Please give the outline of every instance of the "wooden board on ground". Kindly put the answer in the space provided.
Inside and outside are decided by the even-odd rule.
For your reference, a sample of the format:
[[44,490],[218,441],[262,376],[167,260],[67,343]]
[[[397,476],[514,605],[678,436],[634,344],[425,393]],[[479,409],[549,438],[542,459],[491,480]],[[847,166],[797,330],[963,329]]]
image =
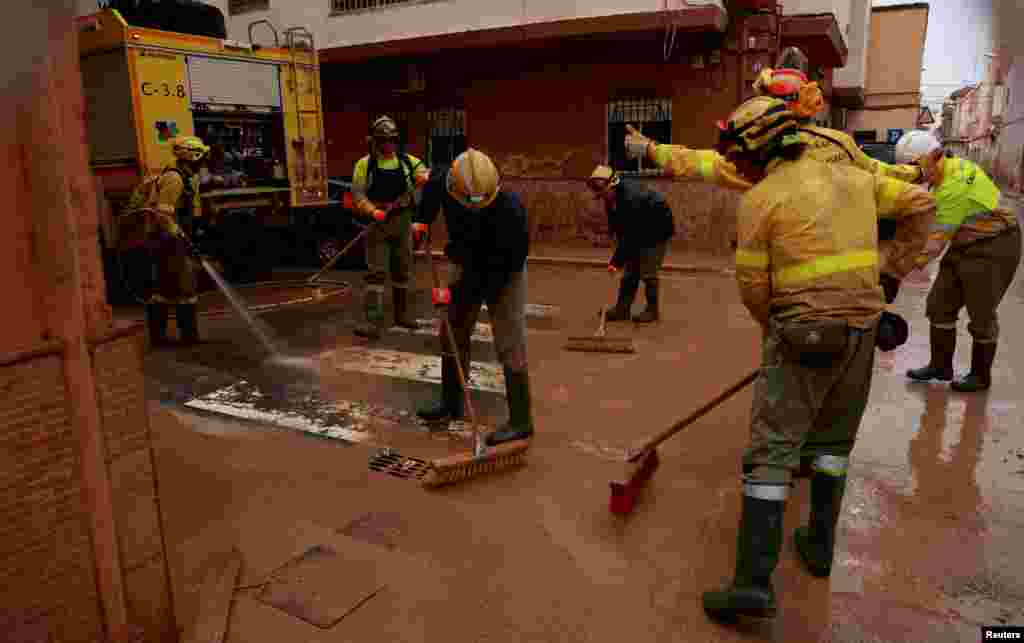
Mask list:
[[188,636],[183,639],[183,643],[222,643],[225,639],[230,617],[230,610],[235,590],[241,571],[243,561],[241,553],[235,548],[231,551],[214,557],[208,566],[200,591],[196,618]]
[[321,628],[328,629],[334,626],[384,589],[385,583],[381,581],[374,561],[345,557],[329,545],[318,545],[311,548],[273,575],[273,579],[267,584],[258,597],[261,602],[281,610],[296,618]]

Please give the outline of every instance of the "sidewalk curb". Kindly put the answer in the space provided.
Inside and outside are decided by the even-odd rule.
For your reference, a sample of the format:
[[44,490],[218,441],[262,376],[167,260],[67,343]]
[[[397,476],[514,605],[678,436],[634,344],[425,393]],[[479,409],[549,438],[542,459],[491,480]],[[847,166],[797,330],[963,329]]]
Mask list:
[[[534,256],[530,254],[527,258],[527,263],[532,263],[540,265],[569,266],[606,269],[607,261],[575,257]],[[734,269],[692,264],[673,264],[665,263],[660,270],[667,272],[690,273],[705,273],[730,276],[735,274]],[[432,254],[435,259],[447,261],[442,251],[433,251]],[[425,256],[425,252],[415,252],[417,257]]]

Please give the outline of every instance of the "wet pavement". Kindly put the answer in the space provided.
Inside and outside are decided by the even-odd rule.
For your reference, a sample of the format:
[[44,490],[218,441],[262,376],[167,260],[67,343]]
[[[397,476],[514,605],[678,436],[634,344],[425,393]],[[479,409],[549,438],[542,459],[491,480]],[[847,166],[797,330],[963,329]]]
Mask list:
[[[414,309],[422,322],[418,332],[390,332],[372,345],[351,336],[360,293],[358,272],[331,273],[332,279],[353,284],[353,293],[264,311],[259,316],[294,354],[308,356],[323,367],[317,383],[276,378],[259,343],[231,316],[212,316],[201,321],[210,344],[147,355],[147,372],[179,622],[185,627],[193,619],[204,560],[236,544],[247,559],[232,616],[230,641],[778,641],[799,642],[978,641],[980,624],[1024,624],[1024,556],[1015,544],[1024,505],[1024,417],[1016,377],[1024,368],[1024,345],[1012,334],[1024,321],[1024,283],[1019,277],[1000,310],[1003,333],[991,392],[975,397],[952,393],[945,386],[908,384],[902,373],[927,361],[927,323],[922,316],[927,283],[905,284],[895,307],[911,321],[911,341],[893,354],[880,355],[847,493],[832,579],[811,578],[792,552],[791,531],[806,517],[807,484],[797,484],[786,514],[786,545],[774,580],[782,608],[774,622],[731,628],[709,622],[699,608],[699,593],[730,579],[740,503],[739,459],[749,432],[750,390],[742,392],[659,448],[662,462],[633,515],[623,520],[608,514],[608,481],[621,475],[623,451],[695,409],[757,366],[759,331],[740,303],[732,276],[713,273],[667,273],[663,278],[663,321],[650,327],[611,323],[608,334],[632,336],[636,354],[575,353],[562,350],[567,337],[595,331],[599,307],[612,301],[615,284],[602,270],[530,266],[528,337],[537,434],[526,467],[429,493],[414,482],[368,471],[368,461],[381,446],[420,458],[470,449],[472,427],[462,422],[446,432],[431,431],[414,419],[415,408],[437,393],[437,341],[425,265],[418,262]],[[375,561],[386,588],[329,629],[321,629],[259,601],[257,593],[272,571],[317,544]],[[473,398],[484,425],[501,424],[507,415],[486,314],[475,334]],[[970,344],[964,330],[956,359],[960,370],[967,368]]]

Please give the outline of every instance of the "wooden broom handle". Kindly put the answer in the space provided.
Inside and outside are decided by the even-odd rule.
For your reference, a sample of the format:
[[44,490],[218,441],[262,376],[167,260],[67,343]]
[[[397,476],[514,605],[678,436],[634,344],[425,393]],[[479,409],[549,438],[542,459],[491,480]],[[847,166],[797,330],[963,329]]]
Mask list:
[[642,447],[634,451],[627,456],[626,461],[632,461],[655,448],[663,442],[694,422],[754,381],[760,373],[760,368],[752,372],[694,412],[662,432],[648,440]]

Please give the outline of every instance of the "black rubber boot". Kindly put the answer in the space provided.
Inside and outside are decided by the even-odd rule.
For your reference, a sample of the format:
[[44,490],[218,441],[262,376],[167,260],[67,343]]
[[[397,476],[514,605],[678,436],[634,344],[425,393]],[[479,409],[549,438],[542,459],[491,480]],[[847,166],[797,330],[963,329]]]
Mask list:
[[168,337],[168,326],[169,312],[167,306],[162,304],[148,304],[145,308],[148,332],[151,348],[165,348],[175,345]]
[[509,421],[505,426],[487,436],[486,442],[489,447],[506,442],[531,438],[534,432],[531,408],[531,397],[529,383],[529,375],[527,371],[516,372],[504,368],[506,387],[506,394],[509,411]]
[[396,326],[407,329],[414,330],[418,327],[416,320],[409,316],[408,309],[408,289],[404,288],[393,288],[394,316],[394,321]]
[[997,343],[981,343],[974,341],[972,345],[972,352],[971,369],[969,374],[952,382],[951,387],[954,391],[968,393],[984,391],[991,387],[991,370],[997,347]]
[[659,283],[657,278],[653,278],[645,281],[645,287],[646,307],[644,311],[632,318],[635,323],[650,323],[658,321],[660,317],[659,313],[658,294]]
[[379,339],[382,333],[379,325],[383,317],[383,294],[367,289],[364,295],[364,306],[365,320],[356,326],[354,332],[358,336],[374,340]]
[[835,476],[820,472],[815,472],[811,480],[810,514],[807,526],[798,528],[794,531],[794,543],[799,554],[809,572],[816,577],[826,577],[830,575],[833,560],[836,529],[846,482],[846,476]]
[[770,578],[778,562],[782,539],[782,529],[785,501],[765,500],[744,495],[743,500],[743,510],[737,544],[736,570],[733,582],[727,589],[703,593],[703,608],[712,619],[730,621],[741,616],[756,618],[772,618],[776,612],[776,601]]
[[606,311],[606,321],[611,322],[626,321],[630,319],[631,309],[633,303],[639,287],[639,278],[631,274],[626,274],[621,280],[618,293],[617,303]]
[[198,322],[197,305],[193,304],[178,304],[175,311],[179,337],[183,345],[193,346],[200,343],[200,338],[198,330]]
[[454,358],[449,356],[442,356],[442,385],[441,396],[439,401],[417,411],[417,416],[426,422],[432,424],[445,424],[453,420],[462,419],[464,415],[464,401],[461,387],[458,380]]
[[928,365],[921,368],[908,370],[906,374],[908,378],[919,381],[929,381],[933,380],[948,381],[953,379],[953,360],[956,344],[956,329],[944,329],[930,326],[930,339],[931,357]]

